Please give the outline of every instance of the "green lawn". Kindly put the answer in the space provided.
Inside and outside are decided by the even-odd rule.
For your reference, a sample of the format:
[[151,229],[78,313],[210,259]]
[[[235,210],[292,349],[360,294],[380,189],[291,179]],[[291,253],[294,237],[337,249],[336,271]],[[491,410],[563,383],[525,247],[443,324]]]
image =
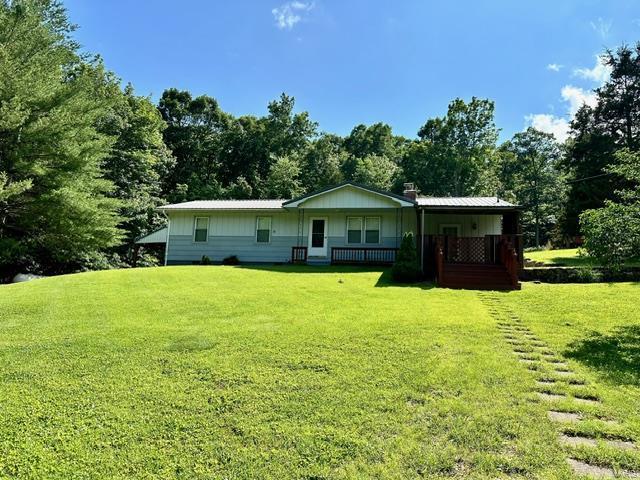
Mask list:
[[[640,313],[636,308],[640,287],[632,284],[562,285],[524,285],[523,291],[491,294],[416,286],[391,286],[380,271],[319,268],[172,267],[77,274],[0,287],[0,478],[67,479],[179,478],[184,479],[518,478],[573,479],[565,459],[566,454],[617,467],[640,469],[640,454],[633,450],[620,455],[601,446],[593,451],[569,451],[557,443],[558,426],[547,419],[546,405],[535,397],[536,375],[519,362],[500,332],[490,301],[515,314],[588,382],[585,387],[604,400],[601,407],[583,407],[587,418],[605,417],[621,422],[604,433],[640,441]],[[596,420],[584,422],[593,435],[603,434]]]
[[[575,248],[571,249],[557,249],[553,250],[549,249],[525,252],[524,257],[537,262],[541,262],[549,266],[582,266],[586,267],[598,266],[599,262],[593,258],[588,256],[582,249]],[[640,259],[626,261],[625,266],[640,266]]]

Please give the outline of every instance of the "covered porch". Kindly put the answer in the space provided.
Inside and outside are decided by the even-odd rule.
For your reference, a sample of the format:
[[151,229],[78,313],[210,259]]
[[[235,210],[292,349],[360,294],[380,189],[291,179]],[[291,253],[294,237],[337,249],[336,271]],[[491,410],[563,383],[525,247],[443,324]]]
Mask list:
[[518,277],[523,261],[523,251],[522,238],[519,223],[519,207],[493,197],[477,197],[475,198],[418,198],[418,211],[420,227],[419,251],[423,272],[426,278],[434,279],[440,286],[455,288],[505,289],[520,289]]
[[408,198],[350,183],[315,193],[284,203],[284,207],[298,216],[297,242],[291,249],[291,262],[311,264],[338,264],[393,265],[404,231],[416,231],[416,219],[415,202]]

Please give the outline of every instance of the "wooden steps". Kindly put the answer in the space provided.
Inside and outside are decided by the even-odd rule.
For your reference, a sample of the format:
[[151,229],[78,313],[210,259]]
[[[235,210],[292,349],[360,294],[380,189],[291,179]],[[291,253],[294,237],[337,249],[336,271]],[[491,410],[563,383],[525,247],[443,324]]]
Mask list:
[[484,264],[464,264],[444,263],[441,279],[437,282],[441,286],[449,288],[464,288],[494,290],[503,290],[520,289],[519,282],[516,287],[512,283],[508,271],[504,265]]

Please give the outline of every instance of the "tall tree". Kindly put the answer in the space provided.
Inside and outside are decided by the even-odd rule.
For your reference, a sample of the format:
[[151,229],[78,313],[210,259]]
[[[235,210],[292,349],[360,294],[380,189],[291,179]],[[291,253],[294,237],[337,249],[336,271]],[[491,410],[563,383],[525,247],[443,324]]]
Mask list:
[[561,151],[553,136],[530,127],[524,132],[516,133],[511,140],[501,147],[500,179],[502,184],[502,194],[513,199],[524,207],[522,222],[526,242],[538,246],[549,239],[553,229],[557,223],[565,197],[565,179],[559,167]]
[[343,146],[348,156],[342,164],[343,175],[349,180],[353,180],[359,160],[369,157],[369,163],[373,162],[377,159],[387,159],[392,161],[397,164],[401,155],[401,149],[404,139],[393,135],[391,127],[383,123],[377,123],[370,126],[361,124],[354,127],[348,136],[344,139]]
[[174,164],[174,160],[163,141],[162,133],[166,126],[154,104],[146,97],[135,96],[132,85],[128,85],[113,110],[112,121],[103,127],[102,131],[117,138],[110,154],[102,163],[106,178],[114,183],[115,189],[112,195],[122,201],[120,212],[123,219],[121,226],[124,232],[123,245],[117,250],[128,259],[137,237],[150,232],[164,224],[165,220],[155,208],[162,202],[161,196],[161,179],[169,174]]
[[290,199],[296,197],[302,193],[302,188],[299,180],[300,170],[300,165],[296,158],[291,156],[278,157],[272,165],[266,180],[265,192],[265,196],[272,198]]
[[380,189],[385,190],[390,190],[395,181],[395,176],[398,172],[398,167],[394,162],[383,156],[372,155],[368,155],[363,158],[358,158],[352,180],[355,182]]
[[494,105],[492,101],[473,97],[469,104],[458,98],[450,103],[446,116],[428,120],[418,133],[420,140],[425,146],[408,148],[402,162],[405,177],[415,182],[422,191],[430,194],[461,195],[474,195],[494,193],[497,186],[495,167],[495,155],[498,132],[494,122]]
[[301,158],[301,177],[302,187],[305,192],[309,192],[342,182],[344,178],[342,172],[342,165],[346,162],[347,154],[342,147],[342,139],[336,135],[328,134],[323,134],[308,147]]
[[572,236],[578,233],[578,217],[583,210],[602,207],[606,201],[615,198],[614,191],[622,187],[626,181],[615,173],[607,172],[606,167],[616,158],[614,153],[625,148],[634,151],[640,150],[640,42],[634,47],[623,46],[616,51],[607,51],[601,58],[602,62],[611,68],[610,79],[601,87],[595,90],[597,102],[594,107],[583,105],[571,123],[571,138],[568,142],[568,152],[565,163],[575,181],[571,185],[563,226],[565,234]]
[[172,89],[164,91],[159,103],[159,110],[167,126],[164,132],[164,141],[176,159],[175,167],[165,182],[164,191],[169,197],[179,184],[187,185],[187,198],[214,198],[220,194],[219,179],[219,152],[221,148],[220,135],[228,128],[231,118],[220,109],[216,100],[206,95],[193,98],[189,92]]
[[5,192],[8,185],[12,195],[3,197],[0,224],[0,243],[12,245],[10,249],[1,248],[0,269],[27,268],[45,271],[66,271],[94,261],[100,256],[100,251],[116,244],[119,238],[117,208],[119,202],[106,196],[113,188],[111,182],[102,178],[101,161],[109,154],[113,139],[99,131],[98,127],[110,113],[119,89],[116,79],[106,72],[99,60],[85,60],[78,52],[78,46],[71,38],[72,27],[61,4],[56,1],[23,0],[10,2],[0,1],[0,164]]

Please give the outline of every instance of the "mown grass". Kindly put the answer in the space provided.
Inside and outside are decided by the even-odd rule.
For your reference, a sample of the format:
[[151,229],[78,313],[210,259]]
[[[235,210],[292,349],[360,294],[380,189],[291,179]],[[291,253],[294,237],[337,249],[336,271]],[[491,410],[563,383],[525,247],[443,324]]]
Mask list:
[[[612,284],[568,285],[528,284],[522,291],[499,295],[502,302],[510,308],[574,370],[579,378],[586,380],[585,385],[560,384],[559,392],[571,395],[577,394],[601,400],[599,405],[578,405],[574,402],[566,402],[563,409],[582,412],[585,422],[565,427],[565,432],[599,438],[625,439],[640,443],[640,313],[636,307],[640,293],[640,285],[629,283]],[[601,445],[597,448],[567,448],[567,453],[574,457],[624,470],[640,471],[640,450],[622,451]]]
[[[182,478],[186,479],[317,478],[572,478],[556,439],[557,427],[546,419],[546,406],[532,398],[535,376],[517,361],[477,292],[431,288],[427,285],[394,287],[380,271],[322,268],[175,267],[87,273],[0,287],[0,478]],[[587,346],[603,354],[599,362],[589,363],[580,354],[593,328],[606,338],[638,324],[638,315],[627,303],[638,296],[638,286],[628,285],[525,285],[523,291],[497,295],[574,364],[607,402],[606,414],[621,420],[627,435],[637,437],[640,399],[633,358],[617,359],[610,347]],[[613,374],[607,366],[612,363],[620,372]]]
[[[549,266],[589,267],[594,267],[601,266],[600,262],[588,255],[583,249],[575,248],[570,249],[548,249],[529,251],[524,253],[524,257],[533,261],[540,262]],[[640,257],[626,261],[625,266],[634,267],[640,266]]]

